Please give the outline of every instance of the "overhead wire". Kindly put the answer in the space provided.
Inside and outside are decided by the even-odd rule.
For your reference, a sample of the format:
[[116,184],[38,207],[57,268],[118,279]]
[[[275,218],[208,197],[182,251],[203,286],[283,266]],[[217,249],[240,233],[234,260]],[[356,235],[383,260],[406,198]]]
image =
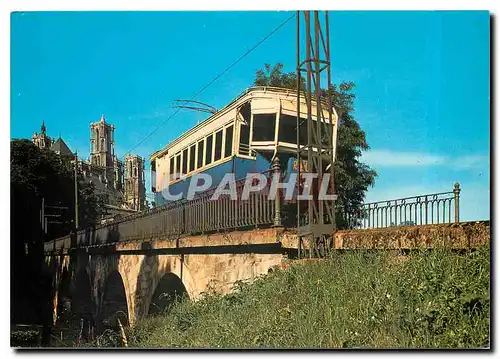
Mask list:
[[[216,76],[208,83],[195,93],[190,99],[185,102],[186,103],[193,100],[214,83],[220,78],[228,72],[236,65],[258,47],[296,16],[295,11],[292,16],[289,17],[248,50],[230,65],[223,71]],[[162,126],[172,119],[176,115],[180,112],[181,108],[179,108],[163,121],[151,132],[144,138],[128,151],[125,153],[128,154],[143,143],[159,130]]]
[[[270,32],[254,45],[232,63],[224,70],[216,76],[209,82],[200,89],[189,99],[183,101],[186,103],[192,101],[209,87],[223,76],[228,72],[259,46],[263,43],[278,31],[291,20],[296,16],[295,11],[291,16],[286,19]],[[158,124],[156,128],[134,146],[129,150],[125,154],[125,156],[129,154],[143,143],[153,135],[164,125],[180,112],[181,108],[177,108],[170,116],[163,121]],[[99,166],[95,166],[108,169],[115,169],[115,167]],[[144,161],[144,170],[148,164],[147,161]]]

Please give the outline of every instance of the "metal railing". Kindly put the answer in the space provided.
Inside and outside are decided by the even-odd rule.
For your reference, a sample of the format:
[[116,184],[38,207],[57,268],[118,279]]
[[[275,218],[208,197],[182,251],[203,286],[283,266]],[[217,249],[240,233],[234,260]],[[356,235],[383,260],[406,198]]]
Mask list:
[[246,227],[255,227],[273,224],[275,212],[275,201],[268,199],[269,185],[257,192],[251,192],[246,200],[241,199],[245,180],[238,180],[236,184],[236,197],[234,201],[229,194],[222,194],[215,200],[211,199],[216,191],[215,187],[196,195],[192,200],[181,200],[162,207],[151,213],[151,210],[143,216],[130,221],[123,222],[118,229],[120,233],[120,237],[124,236],[128,239],[147,238],[155,238],[202,233]]
[[[129,240],[148,240],[172,238],[178,238],[183,235],[189,235],[242,228],[255,228],[260,226],[281,225],[281,200],[269,199],[269,188],[272,172],[276,170],[264,172],[269,184],[257,192],[250,192],[248,199],[242,201],[242,196],[245,180],[237,180],[236,185],[236,201],[228,194],[221,194],[217,200],[211,199],[216,190],[216,186],[199,194],[189,201],[181,200],[123,217],[110,223],[78,231],[75,242],[79,246],[90,246]],[[358,212],[347,215],[348,228],[355,229],[381,228],[395,226],[418,225],[459,222],[459,205],[460,187],[457,182],[451,191],[369,203],[364,204]],[[69,248],[75,244],[69,235],[44,244],[47,252],[54,249]]]
[[[184,199],[138,213],[123,217],[110,223],[78,231],[76,235],[76,245],[81,246],[98,245],[120,241],[133,240],[145,240],[162,239],[202,233],[248,227],[255,227],[271,225],[275,223],[276,206],[275,200],[269,198],[271,171],[263,173],[269,181],[263,190],[249,193],[248,199],[243,200],[242,196],[245,180],[238,180],[235,185],[236,189],[236,199],[233,200],[229,194],[221,194],[216,201],[211,199],[217,188],[212,188],[199,194],[189,201]],[[47,251],[55,249],[68,248],[72,245],[70,235],[57,239],[55,248],[52,241],[44,244]]]
[[393,226],[420,225],[459,222],[459,205],[460,185],[456,183],[453,190],[449,192],[436,193],[369,203],[364,204],[358,212],[349,214],[348,219],[349,229],[385,228]]
[[255,227],[272,224],[274,220],[275,209],[274,200],[268,200],[269,185],[259,192],[251,192],[246,200],[241,199],[244,183],[243,181],[239,181],[236,186],[236,200],[232,200],[229,194],[222,195],[216,200],[210,199],[215,191],[214,189],[205,192],[185,204],[184,211],[184,215],[185,233],[196,233],[214,231],[221,229],[228,229],[246,227]]

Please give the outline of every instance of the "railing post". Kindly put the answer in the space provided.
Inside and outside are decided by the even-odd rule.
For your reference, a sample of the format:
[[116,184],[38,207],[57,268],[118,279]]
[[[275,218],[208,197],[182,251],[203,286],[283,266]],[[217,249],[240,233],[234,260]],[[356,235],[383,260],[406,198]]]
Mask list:
[[[275,209],[274,226],[276,227],[280,227],[282,226],[281,217],[281,200],[279,190],[277,186],[277,192],[275,198]],[[274,159],[272,164],[273,176],[277,176],[279,182],[281,180],[280,165],[278,156],[276,155]]]
[[368,214],[367,227],[365,228],[370,228],[370,221],[371,223],[370,219],[371,215],[370,204],[368,204],[367,212]]
[[394,200],[395,215],[394,220],[394,225],[397,226],[398,226],[398,204],[397,200]]
[[460,186],[458,182],[454,184],[454,191],[453,189],[454,197],[455,216],[455,223],[459,223],[459,202],[460,190]]
[[428,197],[426,194],[425,199],[425,223],[427,226],[428,222]]

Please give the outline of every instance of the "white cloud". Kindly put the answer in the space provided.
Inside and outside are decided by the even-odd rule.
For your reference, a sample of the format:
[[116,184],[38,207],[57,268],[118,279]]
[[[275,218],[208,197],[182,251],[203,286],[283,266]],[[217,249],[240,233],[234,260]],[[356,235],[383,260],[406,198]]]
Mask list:
[[372,166],[388,167],[403,166],[419,166],[440,165],[444,163],[447,157],[415,152],[404,152],[388,150],[373,150],[362,153],[362,161],[367,163]]
[[427,166],[441,166],[454,167],[460,169],[468,169],[483,164],[489,164],[489,156],[474,155],[459,157],[455,157],[418,152],[406,152],[380,149],[364,152],[362,155],[361,161],[366,163],[374,167],[404,167]]
[[453,161],[453,165],[459,168],[464,169],[470,168],[479,165],[484,164],[489,165],[490,158],[487,156],[481,156],[478,155],[474,156],[466,156],[457,158]]

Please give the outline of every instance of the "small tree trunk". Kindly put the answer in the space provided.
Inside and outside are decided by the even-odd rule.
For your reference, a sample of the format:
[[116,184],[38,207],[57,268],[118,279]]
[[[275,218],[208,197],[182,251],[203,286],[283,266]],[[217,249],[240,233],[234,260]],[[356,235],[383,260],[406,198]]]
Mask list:
[[123,326],[119,318],[117,318],[118,324],[120,330],[121,340],[124,347],[128,347],[127,339],[125,333]]

